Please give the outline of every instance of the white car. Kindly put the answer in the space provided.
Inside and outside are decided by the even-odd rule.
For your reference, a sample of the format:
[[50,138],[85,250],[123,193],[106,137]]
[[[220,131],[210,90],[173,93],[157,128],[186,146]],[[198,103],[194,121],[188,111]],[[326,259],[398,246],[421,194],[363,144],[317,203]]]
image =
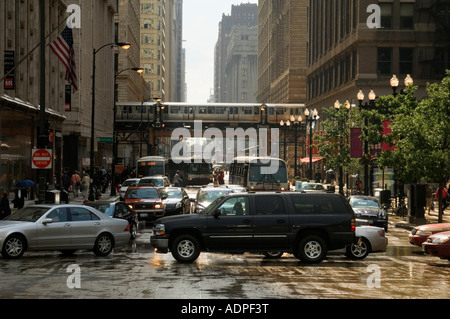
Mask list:
[[26,250],[35,251],[59,250],[64,254],[71,254],[78,250],[91,250],[98,256],[106,256],[110,254],[115,246],[126,245],[131,238],[128,220],[112,218],[91,207],[82,205],[64,204],[66,205],[34,205],[26,207],[8,216],[0,222],[0,242],[1,254],[6,258],[20,258]]
[[120,185],[119,192],[120,200],[122,200],[123,202],[125,194],[129,186],[136,186],[139,184],[140,178],[129,178],[131,179],[127,179]]
[[356,228],[355,235],[359,240],[357,244],[353,244],[347,247],[345,252],[347,257],[353,259],[363,259],[370,253],[385,252],[388,244],[388,240],[385,236],[385,232],[384,228],[373,226],[357,226]]

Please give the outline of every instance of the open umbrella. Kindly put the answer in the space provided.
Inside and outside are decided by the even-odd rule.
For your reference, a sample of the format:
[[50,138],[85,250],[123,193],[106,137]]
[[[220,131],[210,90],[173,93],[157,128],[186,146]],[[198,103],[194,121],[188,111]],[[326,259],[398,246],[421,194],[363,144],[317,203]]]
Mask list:
[[15,186],[19,188],[24,188],[33,186],[36,184],[31,180],[23,180],[19,182],[15,185]]

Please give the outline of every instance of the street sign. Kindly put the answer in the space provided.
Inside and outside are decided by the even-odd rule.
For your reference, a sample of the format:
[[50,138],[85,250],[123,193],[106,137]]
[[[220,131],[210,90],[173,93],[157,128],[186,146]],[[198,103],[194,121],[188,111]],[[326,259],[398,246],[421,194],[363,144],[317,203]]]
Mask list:
[[50,149],[33,149],[32,152],[32,169],[51,169],[52,167],[52,150]]

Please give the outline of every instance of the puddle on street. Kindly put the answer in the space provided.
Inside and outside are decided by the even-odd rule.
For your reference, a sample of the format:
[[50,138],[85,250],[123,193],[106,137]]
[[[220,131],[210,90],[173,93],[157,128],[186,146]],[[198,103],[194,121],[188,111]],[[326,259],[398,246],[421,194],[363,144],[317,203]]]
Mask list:
[[420,247],[410,246],[391,246],[387,245],[385,255],[390,256],[398,257],[399,256],[410,256],[423,255],[423,252],[422,252]]

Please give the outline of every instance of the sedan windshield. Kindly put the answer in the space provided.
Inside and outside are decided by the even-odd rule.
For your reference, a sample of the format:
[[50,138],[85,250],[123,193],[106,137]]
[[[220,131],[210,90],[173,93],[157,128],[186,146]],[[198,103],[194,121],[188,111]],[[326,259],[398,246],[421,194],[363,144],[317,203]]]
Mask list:
[[353,207],[368,207],[379,208],[380,206],[379,202],[375,199],[353,199],[350,201],[350,205]]
[[148,188],[150,189],[144,188],[140,189],[129,189],[126,195],[127,199],[148,199],[159,198],[159,195],[156,189]]
[[202,191],[199,193],[198,202],[211,202],[221,196],[232,192],[231,190],[225,189],[227,190],[223,190],[217,191],[218,190],[210,191]]
[[35,222],[49,210],[51,208],[45,207],[26,207],[6,217],[4,220],[15,221]]
[[167,197],[168,198],[182,198],[183,196],[180,190],[176,189],[170,190],[172,189],[164,189],[166,190],[161,190],[162,195]]

